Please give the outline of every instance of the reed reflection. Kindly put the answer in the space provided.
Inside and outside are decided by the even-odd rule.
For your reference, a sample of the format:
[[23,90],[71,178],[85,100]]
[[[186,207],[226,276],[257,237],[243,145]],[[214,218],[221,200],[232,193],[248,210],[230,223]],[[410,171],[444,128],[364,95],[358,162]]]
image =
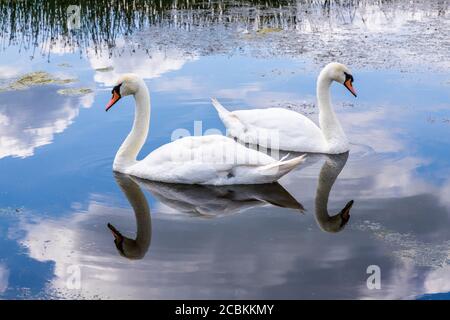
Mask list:
[[[66,0],[60,1],[29,0],[25,1],[0,1],[0,46],[4,48],[13,45],[18,45],[20,49],[40,49],[42,55],[49,55],[53,49],[75,51],[85,54],[90,48],[98,54],[105,48],[112,54],[116,41],[152,27],[157,27],[146,36],[151,43],[168,45],[162,40],[169,29],[185,32],[208,30],[218,27],[222,33],[229,30],[272,32],[283,30],[309,32],[316,32],[333,25],[345,26],[357,23],[368,26],[371,14],[377,20],[377,11],[382,12],[386,19],[395,19],[406,7],[397,5],[392,1],[327,1],[297,0],[261,1],[257,0],[237,1],[226,0],[210,1],[183,0],[171,1],[155,1],[143,0],[127,1],[91,0],[75,2]],[[415,1],[411,8],[412,12],[424,11],[428,15],[435,15],[445,17],[448,7],[445,1],[430,2],[426,1]],[[67,22],[71,15],[67,7],[76,4],[79,9],[79,26],[70,29]],[[184,43],[181,39],[169,42],[178,43],[180,50]],[[211,51],[213,46],[207,46],[205,52]]]

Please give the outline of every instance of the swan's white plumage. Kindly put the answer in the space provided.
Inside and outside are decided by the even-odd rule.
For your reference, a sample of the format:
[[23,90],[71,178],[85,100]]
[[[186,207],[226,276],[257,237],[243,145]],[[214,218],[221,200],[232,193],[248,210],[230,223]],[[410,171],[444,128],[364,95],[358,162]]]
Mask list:
[[225,126],[229,135],[247,143],[256,144],[268,148],[300,152],[337,154],[349,151],[349,144],[344,132],[331,106],[329,91],[332,81],[345,82],[345,73],[351,73],[344,65],[337,63],[330,63],[320,73],[317,83],[317,95],[320,114],[319,115],[320,127],[308,118],[297,112],[281,108],[273,108],[229,111],[213,97],[212,102]]
[[132,130],[120,147],[115,158],[113,168],[116,171],[146,179],[163,182],[174,183],[223,185],[238,184],[257,184],[268,183],[276,181],[304,161],[304,155],[288,160],[277,160],[259,151],[248,148],[228,137],[217,135],[185,137],[164,145],[155,150],[142,160],[137,162],[136,158],[146,139],[149,127],[150,113],[150,97],[144,81],[135,75],[129,74],[121,77],[120,96],[133,95],[136,101],[136,112]]
[[[219,116],[226,126],[230,135],[246,143],[255,144],[268,148],[286,150],[298,152],[325,153],[328,151],[328,146],[320,129],[308,118],[296,112],[290,110],[279,108],[270,108],[266,109],[239,110],[231,112],[219,112]],[[267,139],[268,136],[276,139]],[[303,134],[298,134],[300,129]]]
[[247,148],[230,138],[218,135],[186,137],[164,145],[155,150],[142,160],[124,170],[124,173],[155,181],[197,184],[225,185],[230,184],[254,184],[269,183],[277,180],[304,160],[302,156],[286,161],[279,161],[261,152]]

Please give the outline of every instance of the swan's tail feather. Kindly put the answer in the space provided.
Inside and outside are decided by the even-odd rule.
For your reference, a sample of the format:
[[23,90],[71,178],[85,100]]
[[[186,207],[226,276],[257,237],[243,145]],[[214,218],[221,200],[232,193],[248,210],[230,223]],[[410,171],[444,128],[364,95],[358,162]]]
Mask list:
[[274,176],[277,180],[292,170],[305,161],[307,155],[303,155],[289,160],[280,160],[276,162],[259,168],[260,172],[264,175],[270,175]]
[[240,137],[243,132],[245,132],[245,126],[238,117],[235,113],[228,110],[215,98],[211,98],[211,102],[217,111],[220,118],[224,124],[227,129],[227,135],[234,137]]
[[213,105],[216,109],[219,114],[229,114],[230,112],[215,98],[211,98],[211,101]]

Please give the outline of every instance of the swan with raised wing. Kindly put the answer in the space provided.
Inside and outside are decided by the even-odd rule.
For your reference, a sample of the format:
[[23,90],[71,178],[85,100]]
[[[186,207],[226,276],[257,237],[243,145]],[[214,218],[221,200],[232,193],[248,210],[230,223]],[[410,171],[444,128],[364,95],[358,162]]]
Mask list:
[[[356,92],[352,85],[353,79],[351,71],[343,64],[333,62],[324,67],[318,76],[316,92],[319,111],[319,127],[311,120],[300,113],[282,108],[273,108],[229,111],[213,97],[212,102],[225,126],[230,136],[235,137],[245,143],[256,144],[268,148],[274,148],[291,151],[316,153],[337,154],[349,151],[349,142],[331,105],[330,88],[333,81],[341,83],[356,97]],[[279,145],[275,146],[267,144],[272,141],[264,137],[278,137]]]
[[118,81],[112,90],[112,97],[106,108],[106,112],[123,97],[130,95],[134,97],[136,104],[133,128],[120,147],[114,159],[113,170],[119,172],[150,180],[172,183],[222,185],[239,184],[253,184],[270,183],[276,181],[304,161],[304,155],[288,160],[277,160],[264,153],[247,148],[230,138],[219,135],[195,136],[185,137],[159,147],[148,155],[142,160],[138,161],[137,156],[144,144],[148,134],[150,118],[150,95],[144,80],[135,74],[124,74]]

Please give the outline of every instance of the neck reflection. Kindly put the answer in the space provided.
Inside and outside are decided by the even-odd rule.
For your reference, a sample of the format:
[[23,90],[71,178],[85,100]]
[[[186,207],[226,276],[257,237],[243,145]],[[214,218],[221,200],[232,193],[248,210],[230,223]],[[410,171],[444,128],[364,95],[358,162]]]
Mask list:
[[146,198],[138,184],[129,176],[124,174],[115,173],[114,176],[117,183],[132,207],[135,214],[137,229],[136,238],[132,239],[125,236],[112,225],[113,224],[108,223],[108,227],[111,231],[114,237],[114,242],[119,253],[124,257],[135,260],[142,259],[145,255],[150,247],[152,230],[150,211]]
[[318,226],[324,231],[334,233],[342,231],[350,218],[350,210],[353,204],[353,200],[350,200],[340,212],[332,216],[329,215],[328,210],[328,205],[329,195],[334,184],[337,178],[344,167],[347,161],[349,153],[348,152],[338,155],[328,155],[326,160],[321,169],[318,179],[318,183],[315,200],[315,215]]

